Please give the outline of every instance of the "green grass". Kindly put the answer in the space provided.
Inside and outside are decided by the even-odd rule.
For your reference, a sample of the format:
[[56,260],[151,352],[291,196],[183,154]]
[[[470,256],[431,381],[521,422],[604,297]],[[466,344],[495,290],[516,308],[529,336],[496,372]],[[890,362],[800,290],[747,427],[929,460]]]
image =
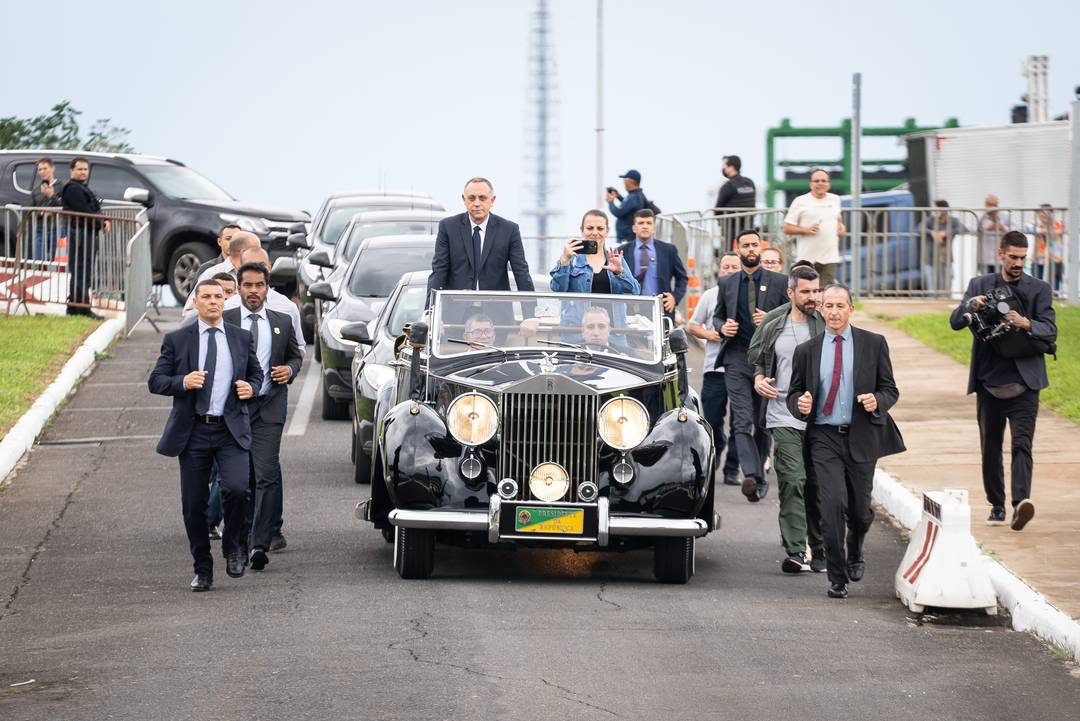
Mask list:
[[86,317],[16,316],[12,317],[0,317],[0,367],[3,371],[0,375],[0,437],[4,436],[55,377],[84,338],[101,323]]
[[[1057,345],[1058,349],[1056,362],[1052,357],[1046,358],[1050,387],[1042,392],[1040,398],[1041,402],[1076,423],[1080,423],[1080,307],[1068,307],[1060,306],[1056,309],[1058,329]],[[969,331],[953,332],[949,325],[949,313],[943,312],[907,316],[890,322],[916,339],[948,355],[965,364],[969,362],[972,338]]]

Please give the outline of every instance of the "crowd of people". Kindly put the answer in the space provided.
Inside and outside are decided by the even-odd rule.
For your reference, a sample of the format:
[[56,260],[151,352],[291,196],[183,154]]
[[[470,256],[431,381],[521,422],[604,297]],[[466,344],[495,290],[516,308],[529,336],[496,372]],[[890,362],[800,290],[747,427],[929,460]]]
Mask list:
[[[748,501],[756,504],[768,496],[770,456],[777,480],[784,573],[827,572],[829,597],[844,598],[865,573],[864,540],[875,516],[870,501],[876,460],[905,450],[902,436],[888,413],[899,397],[885,337],[851,325],[854,301],[849,288],[835,281],[838,237],[845,232],[838,197],[830,193],[828,173],[817,170],[810,175],[810,192],[795,200],[785,219],[785,231],[799,239],[795,260],[787,270],[781,249],[765,246],[757,228],[741,228],[719,263],[719,281],[698,299],[687,330],[705,342],[705,356],[700,394],[702,413],[712,429],[723,485],[738,486]],[[222,549],[230,577],[266,567],[277,538],[283,547],[280,452],[288,385],[296,377],[304,352],[296,305],[269,288],[269,262],[255,235],[227,225],[219,238],[222,257],[204,265],[187,309],[190,322],[166,336],[149,384],[151,392],[173,396],[173,409],[157,450],[179,458],[184,516],[195,568],[192,590],[207,591],[213,583],[210,542],[218,518],[224,518]],[[977,392],[986,490],[993,524],[1006,521],[1002,445],[1005,422],[1012,427],[1012,529],[1021,530],[1031,519],[1031,444],[1040,389],[1047,386],[1043,356],[1057,335],[1048,285],[1023,272],[1028,240],[999,215],[994,221],[999,238],[993,269],[973,281],[952,319],[954,329],[968,326],[1000,285],[1008,286],[1018,302],[1003,319],[1011,327],[1043,342],[1037,350],[1010,355],[991,345],[974,341],[969,392]],[[640,172],[625,172],[626,198],[609,189],[609,209],[616,218],[617,247],[608,248],[609,215],[598,208],[584,212],[578,233],[566,241],[550,273],[552,292],[658,297],[671,320],[687,289],[687,273],[675,245],[656,237],[656,216],[640,188]],[[496,197],[491,181],[477,176],[463,186],[464,213],[440,220],[427,289],[510,291],[509,275],[523,291],[534,290],[517,224],[491,213]],[[606,345],[617,322],[606,310],[589,307],[579,314],[583,343]],[[465,320],[464,344],[479,348],[496,342],[496,322],[480,312]],[[719,198],[740,207],[753,183],[739,177],[740,161],[732,155],[724,168],[735,187]],[[213,488],[220,487],[220,511],[214,503]]]

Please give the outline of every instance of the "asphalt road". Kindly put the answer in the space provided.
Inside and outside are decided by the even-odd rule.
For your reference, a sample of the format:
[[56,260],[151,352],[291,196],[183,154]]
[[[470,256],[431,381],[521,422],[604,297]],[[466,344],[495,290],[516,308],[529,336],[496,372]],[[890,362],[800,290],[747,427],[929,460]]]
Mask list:
[[[975,616],[914,618],[895,600],[891,582],[905,545],[894,528],[878,521],[868,538],[868,574],[846,601],[828,600],[824,575],[782,575],[775,498],[750,506],[733,487],[722,489],[723,529],[699,543],[696,577],[686,586],[661,586],[652,580],[650,554],[578,554],[561,551],[468,551],[439,547],[432,580],[403,582],[391,567],[391,550],[378,533],[353,519],[352,508],[362,489],[351,482],[348,423],[319,421],[317,401],[304,434],[285,438],[287,550],[272,555],[267,570],[230,580],[219,559],[212,593],[189,593],[191,566],[181,521],[177,461],[154,455],[154,441],[166,418],[168,399],[148,395],[144,382],[159,345],[153,330],[144,327],[100,364],[0,496],[0,720],[9,721],[56,719],[609,719],[1080,719],[1080,677],[1031,636],[1009,630],[1002,620]],[[290,393],[294,409],[304,396],[299,380]],[[64,445],[58,442],[96,437],[110,440]]]

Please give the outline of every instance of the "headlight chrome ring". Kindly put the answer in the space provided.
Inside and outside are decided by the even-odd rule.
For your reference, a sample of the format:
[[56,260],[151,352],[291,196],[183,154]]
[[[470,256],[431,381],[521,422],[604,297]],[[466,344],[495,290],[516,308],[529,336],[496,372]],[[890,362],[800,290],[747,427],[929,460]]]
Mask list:
[[449,405],[446,415],[447,426],[452,436],[459,442],[467,446],[478,446],[490,440],[497,432],[499,420],[496,406],[487,396],[473,392],[460,395]]
[[640,444],[648,434],[650,423],[649,415],[643,404],[633,398],[626,396],[618,396],[605,403],[597,414],[599,435],[606,444],[618,450],[625,451],[632,449]]

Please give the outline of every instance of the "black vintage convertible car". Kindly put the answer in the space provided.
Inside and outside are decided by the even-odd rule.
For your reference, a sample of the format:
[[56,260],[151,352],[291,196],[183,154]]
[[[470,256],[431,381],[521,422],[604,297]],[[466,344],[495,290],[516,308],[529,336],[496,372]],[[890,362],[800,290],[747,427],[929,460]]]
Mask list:
[[[409,325],[391,366],[394,377],[380,387],[376,405],[371,494],[356,505],[357,518],[373,523],[394,546],[394,564],[402,578],[427,578],[433,572],[436,542],[466,546],[509,544],[571,548],[588,551],[654,548],[654,575],[661,582],[684,583],[694,574],[695,541],[720,525],[714,510],[713,435],[689,395],[684,357],[687,345],[683,330],[667,330],[657,297],[440,290],[422,319]],[[360,327],[342,329],[347,338]]]

